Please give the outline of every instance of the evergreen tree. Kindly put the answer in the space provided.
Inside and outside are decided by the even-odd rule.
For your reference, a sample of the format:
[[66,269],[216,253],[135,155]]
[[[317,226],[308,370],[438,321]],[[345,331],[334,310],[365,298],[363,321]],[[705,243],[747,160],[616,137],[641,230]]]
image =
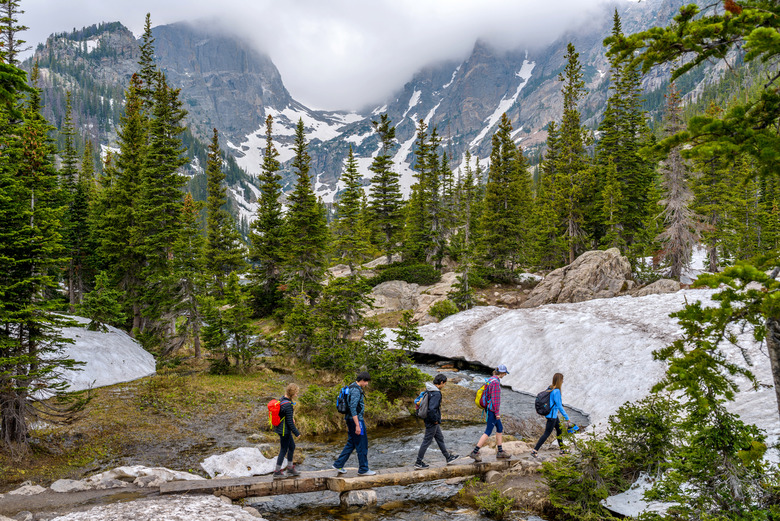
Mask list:
[[[664,217],[665,227],[664,231],[659,237],[664,246],[664,256],[670,267],[670,274],[672,278],[678,279],[685,268],[689,265],[693,246],[697,243],[698,236],[692,212],[689,207],[691,194],[688,184],[688,165],[682,157],[680,147],[675,147],[670,152],[661,169],[665,191],[664,208]],[[665,114],[665,131],[667,135],[672,135],[682,130],[683,124],[681,114],[679,93],[671,83],[667,99],[667,106]]]
[[[2,85],[0,92],[0,244],[0,409],[0,439],[10,449],[25,447],[28,441],[28,421],[46,414],[46,419],[62,419],[81,404],[77,401],[64,408],[51,404],[41,407],[41,391],[61,397],[67,386],[59,377],[62,370],[77,367],[76,362],[63,356],[60,351],[66,341],[61,336],[62,318],[52,311],[57,302],[49,296],[57,291],[58,283],[51,273],[66,266],[67,262],[60,232],[64,209],[54,162],[54,148],[48,134],[53,130],[40,114],[40,92],[21,85],[25,74],[13,65],[13,49],[18,48],[12,38],[4,40],[5,57],[10,63],[0,63],[0,78]],[[2,6],[12,14],[0,20],[0,33],[6,37],[21,29],[15,25],[14,12],[17,2],[5,2]],[[21,109],[18,104],[23,92],[29,92],[28,102]],[[32,79],[33,85],[37,78],[35,69]]]
[[[473,223],[476,219],[474,210],[477,197],[477,189],[474,172],[471,166],[471,153],[467,150],[465,154],[465,176],[458,181],[457,191],[461,213],[457,223],[461,224],[461,231],[452,242],[459,245],[459,248],[450,247],[460,261],[460,268],[461,274],[457,276],[457,281],[454,285],[455,290],[448,295],[460,310],[470,309],[475,304],[473,287],[471,288],[469,280],[473,259],[472,231]],[[462,235],[462,240],[456,240]]]
[[223,292],[226,279],[230,273],[236,272],[241,273],[245,270],[244,248],[240,241],[240,236],[233,220],[226,208],[227,202],[226,189],[224,185],[225,175],[222,169],[222,156],[219,145],[217,129],[215,127],[209,150],[206,172],[208,192],[207,200],[206,237],[206,243],[203,256],[204,266],[209,279],[209,287],[219,295]]
[[556,176],[559,159],[559,133],[555,121],[550,121],[548,128],[547,146],[543,160],[540,166],[540,178],[537,184],[534,202],[534,209],[532,221],[532,235],[534,263],[544,269],[552,269],[565,264],[568,252],[565,244],[562,226],[563,221],[559,213],[560,206],[556,197]]
[[329,239],[326,217],[314,194],[310,174],[310,157],[308,153],[303,121],[299,120],[296,130],[294,149],[295,154],[291,163],[297,174],[296,186],[289,198],[289,205],[284,228],[285,249],[284,271],[289,290],[296,294],[307,292],[310,299],[315,299],[319,291],[327,257],[327,247]]
[[157,87],[158,77],[158,70],[155,61],[154,39],[152,35],[150,13],[147,13],[145,18],[144,31],[141,38],[138,75],[140,82],[138,86],[138,95],[142,101],[145,112],[151,112],[154,104],[154,94]]
[[381,247],[387,258],[388,263],[392,262],[392,255],[397,249],[397,244],[400,234],[403,230],[402,211],[403,205],[400,187],[400,176],[392,170],[392,160],[390,154],[395,144],[395,130],[387,114],[383,114],[378,121],[372,121],[374,129],[379,136],[382,144],[380,151],[374,159],[369,169],[375,174],[371,181],[370,204],[372,225],[378,228],[382,236],[381,241]]
[[266,145],[259,181],[260,194],[256,219],[251,223],[249,257],[254,265],[251,274],[254,292],[253,297],[255,308],[260,314],[268,314],[275,308],[279,298],[280,270],[284,257],[284,236],[282,210],[279,198],[281,193],[280,163],[276,158],[279,154],[273,143],[272,136],[273,117],[269,115],[266,119]]
[[528,260],[526,255],[529,244],[531,190],[530,179],[525,158],[511,138],[512,127],[508,117],[504,113],[492,141],[491,160],[480,227],[483,231],[478,246],[480,258],[482,263],[493,268],[499,277],[509,280],[513,271],[520,265]]
[[557,156],[552,188],[563,226],[562,234],[566,243],[569,263],[573,262],[585,243],[584,216],[584,192],[588,185],[588,166],[585,151],[585,129],[581,126],[578,105],[585,93],[581,62],[573,44],[569,42],[567,49],[565,70],[559,75],[559,81],[563,83],[563,115],[557,143]]
[[[25,31],[29,28],[19,24],[18,17],[26,12],[19,8],[19,0],[2,0],[0,3],[0,61],[15,67],[19,62],[16,55],[28,49],[23,47],[26,42],[18,37],[18,33]],[[2,87],[8,95],[12,95],[16,86],[14,85],[9,85],[10,88]],[[9,68],[8,73],[12,74]]]
[[84,295],[83,301],[78,308],[80,313],[85,317],[91,319],[87,329],[94,331],[108,331],[107,325],[121,326],[126,318],[121,303],[121,292],[111,287],[109,278],[106,272],[101,271],[96,275],[95,284],[95,288],[90,292]]
[[358,264],[364,260],[370,248],[369,235],[361,210],[361,205],[364,194],[360,180],[357,163],[350,145],[344,172],[340,178],[345,187],[335,205],[336,217],[333,223],[333,232],[335,243],[335,249],[337,258],[347,263],[351,270]]

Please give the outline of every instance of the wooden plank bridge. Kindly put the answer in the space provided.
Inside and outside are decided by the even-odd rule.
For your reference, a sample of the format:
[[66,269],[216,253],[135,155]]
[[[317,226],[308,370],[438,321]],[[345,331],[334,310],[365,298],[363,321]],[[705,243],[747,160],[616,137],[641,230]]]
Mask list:
[[521,460],[490,460],[477,463],[430,467],[426,469],[416,470],[410,467],[391,468],[378,470],[375,476],[363,476],[344,474],[339,474],[334,469],[318,471],[302,472],[299,477],[274,480],[270,475],[241,478],[177,481],[165,483],[160,486],[160,494],[196,494],[209,493],[234,499],[257,496],[265,496],[314,492],[330,490],[341,493],[356,490],[371,489],[376,487],[405,485],[429,481],[476,475],[483,475],[490,471],[501,471],[509,469]]

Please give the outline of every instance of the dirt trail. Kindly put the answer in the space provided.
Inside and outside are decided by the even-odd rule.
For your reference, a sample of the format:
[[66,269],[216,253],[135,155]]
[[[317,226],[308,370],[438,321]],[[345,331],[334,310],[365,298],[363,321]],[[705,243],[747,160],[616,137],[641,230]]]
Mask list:
[[[74,492],[56,492],[48,490],[39,494],[25,496],[7,494],[0,496],[0,515],[15,517],[18,513],[26,511],[36,514],[49,513],[52,517],[75,511],[87,510],[97,505],[120,501],[130,501],[159,495],[159,487],[141,488],[131,484],[128,487],[104,490],[93,490]],[[36,519],[42,518],[39,514]]]

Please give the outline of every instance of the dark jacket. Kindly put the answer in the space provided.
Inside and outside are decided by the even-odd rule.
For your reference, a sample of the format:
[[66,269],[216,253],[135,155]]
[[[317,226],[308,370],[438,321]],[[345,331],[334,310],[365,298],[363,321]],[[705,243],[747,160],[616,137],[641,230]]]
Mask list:
[[426,383],[426,390],[429,395],[428,412],[424,420],[425,426],[432,425],[441,423],[441,412],[440,408],[442,399],[442,395],[439,389],[434,384]]
[[294,423],[294,408],[292,402],[285,396],[280,399],[280,411],[279,415],[282,420],[278,426],[274,427],[274,431],[279,435],[283,436],[290,432],[296,436],[299,436],[300,434]]
[[364,401],[364,395],[362,387],[355,382],[349,385],[348,413],[344,415],[349,418],[357,416],[359,421],[363,421]]

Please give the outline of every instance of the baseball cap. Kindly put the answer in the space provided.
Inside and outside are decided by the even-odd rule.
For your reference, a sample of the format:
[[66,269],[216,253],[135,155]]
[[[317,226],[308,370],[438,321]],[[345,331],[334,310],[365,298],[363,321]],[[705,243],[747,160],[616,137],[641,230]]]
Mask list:
[[504,373],[509,374],[509,372],[506,366],[507,365],[502,364],[500,365],[498,365],[497,370],[499,373]]

